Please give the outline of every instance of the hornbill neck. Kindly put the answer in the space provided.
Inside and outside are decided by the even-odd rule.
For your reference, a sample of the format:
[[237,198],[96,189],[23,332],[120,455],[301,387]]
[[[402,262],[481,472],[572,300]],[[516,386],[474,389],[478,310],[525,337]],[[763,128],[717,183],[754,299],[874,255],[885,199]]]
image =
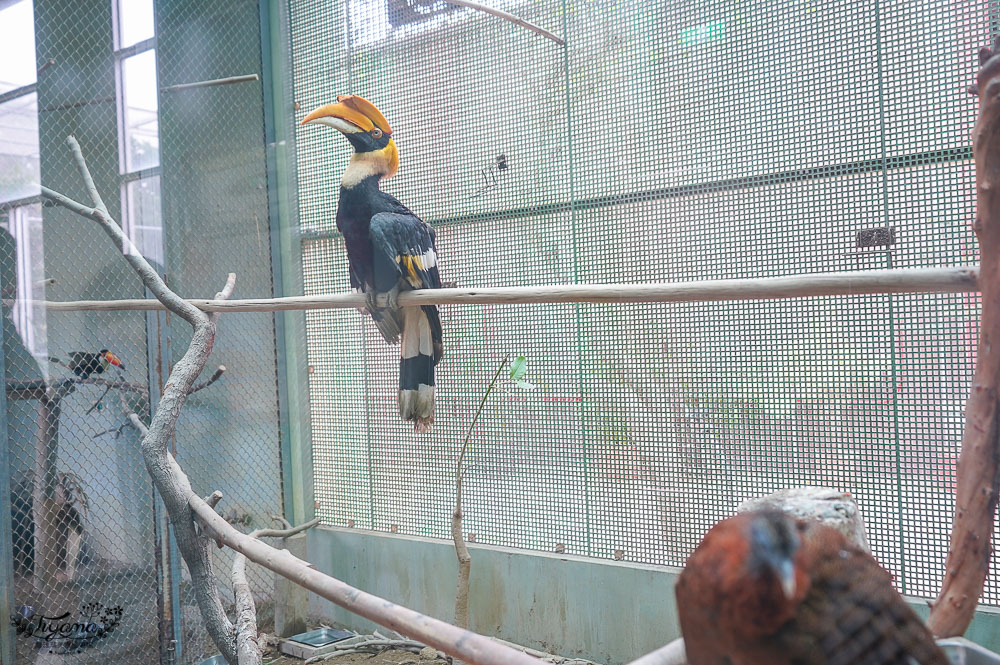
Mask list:
[[347,194],[355,196],[370,196],[381,191],[380,186],[381,175],[377,174],[369,174],[362,177],[356,177],[363,174],[351,172],[352,166],[349,166],[342,180],[341,184],[342,194]]
[[337,215],[337,228],[347,236],[359,235],[367,238],[370,218],[376,213],[380,211],[380,198],[384,196],[379,188],[379,176],[371,175],[350,186],[342,184],[340,192]]
[[346,189],[352,189],[371,180],[374,184],[374,188],[378,190],[378,182],[382,177],[386,176],[384,160],[380,152],[365,152],[363,153],[354,153],[351,157],[349,164],[342,178],[341,186]]

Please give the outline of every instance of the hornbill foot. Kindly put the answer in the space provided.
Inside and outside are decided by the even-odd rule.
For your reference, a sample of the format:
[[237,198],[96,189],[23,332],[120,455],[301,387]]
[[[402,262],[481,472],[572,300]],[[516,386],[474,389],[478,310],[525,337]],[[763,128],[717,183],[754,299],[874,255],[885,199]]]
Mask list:
[[376,311],[380,309],[377,303],[377,297],[378,295],[374,288],[370,287],[366,287],[365,292],[366,305],[369,311]]
[[386,294],[387,302],[386,308],[392,310],[397,310],[399,307],[399,290],[398,286],[392,289]]

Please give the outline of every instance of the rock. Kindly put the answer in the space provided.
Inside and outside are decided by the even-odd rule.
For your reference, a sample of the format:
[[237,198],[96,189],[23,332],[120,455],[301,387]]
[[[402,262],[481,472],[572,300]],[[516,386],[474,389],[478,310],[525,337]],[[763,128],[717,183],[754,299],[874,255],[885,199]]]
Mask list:
[[421,649],[418,655],[421,660],[438,660],[438,651],[432,647],[428,647]]
[[863,520],[856,502],[850,494],[830,488],[807,486],[796,488],[791,488],[745,501],[737,507],[737,512],[768,508],[780,510],[803,520],[819,522],[837,529],[850,541],[870,553],[870,549]]

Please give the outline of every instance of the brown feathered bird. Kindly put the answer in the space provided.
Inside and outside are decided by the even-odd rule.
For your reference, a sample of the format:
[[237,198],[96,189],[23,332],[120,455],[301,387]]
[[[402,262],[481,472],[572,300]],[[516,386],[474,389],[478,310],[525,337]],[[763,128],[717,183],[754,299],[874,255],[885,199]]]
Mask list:
[[890,576],[870,555],[847,541],[837,530],[817,523],[803,522],[778,511],[755,511],[738,515],[715,524],[690,557],[676,585],[677,606],[689,665],[914,665],[948,665],[948,661],[921,620],[893,588]]

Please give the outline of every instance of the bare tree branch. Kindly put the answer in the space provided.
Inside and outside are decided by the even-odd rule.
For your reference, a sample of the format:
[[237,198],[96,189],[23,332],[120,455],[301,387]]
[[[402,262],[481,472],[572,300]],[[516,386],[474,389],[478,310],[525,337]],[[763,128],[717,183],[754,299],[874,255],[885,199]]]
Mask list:
[[472,9],[492,15],[510,22],[514,24],[525,28],[539,35],[547,38],[561,46],[565,45],[565,41],[553,33],[512,14],[483,4],[472,0],[449,0],[449,3]]
[[210,378],[194,385],[190,390],[189,395],[195,393],[208,387],[220,379],[227,370],[226,365],[219,365],[216,370]]
[[282,523],[285,528],[290,530],[294,526],[286,519],[283,516],[275,514],[270,515],[272,520]]
[[321,523],[321,518],[316,518],[298,526],[279,530],[275,529],[260,529],[252,531],[249,536],[259,538],[269,537],[278,538],[287,538],[309,529]]
[[[41,194],[60,205],[98,222],[117,247],[125,247],[124,256],[146,286],[163,305],[193,326],[194,330],[189,347],[173,368],[164,389],[157,409],[147,429],[135,413],[129,413],[129,421],[142,433],[142,451],[147,468],[170,516],[178,546],[191,574],[192,584],[207,630],[217,647],[229,663],[237,663],[234,627],[225,614],[212,569],[210,544],[196,533],[188,506],[188,498],[194,494],[189,481],[168,450],[181,409],[212,350],[216,328],[212,319],[170,290],[152,267],[137,250],[108,212],[95,186],[78,143],[72,136],[67,141],[93,204],[90,208],[43,186]],[[231,274],[226,285],[230,294],[234,278]]]
[[205,501],[208,505],[214,508],[221,500],[223,498],[223,494],[221,491],[215,490]]
[[237,648],[238,665],[261,665],[262,661],[261,650],[258,639],[256,611],[250,587],[246,575],[246,558],[239,554],[234,557],[232,572],[232,583],[235,601],[236,650]]
[[509,352],[501,362],[484,393],[464,439],[456,466],[455,482],[456,488],[456,497],[451,524],[451,534],[455,546],[458,563],[455,604],[455,624],[463,629],[468,627],[468,602],[471,567],[471,557],[464,538],[462,528],[463,513],[462,500],[463,465],[472,432],[481,414],[486,401],[495,386],[500,375],[510,359]]
[[[261,665],[261,651],[257,638],[257,626],[255,605],[246,575],[246,556],[237,552],[234,558],[232,570],[232,579],[236,610],[236,642],[239,665]],[[249,538],[274,537],[286,538],[306,530],[320,523],[320,518],[316,518],[297,527],[282,530],[268,529],[255,530],[248,534]],[[218,495],[221,499],[221,493],[215,492],[212,496]]]
[[[634,284],[582,284],[509,287],[419,289],[399,294],[399,306],[506,304],[705,302],[783,299],[825,296],[906,293],[970,293],[978,291],[979,266],[972,265],[956,267],[885,269],[820,273],[790,276]],[[199,298],[186,301],[204,311],[235,312],[262,312],[365,308],[365,295],[356,293],[343,293],[251,299],[217,300]],[[157,300],[146,298],[131,299],[62,301],[22,300],[28,305],[44,307],[49,311],[161,311],[166,308]],[[386,305],[386,295],[376,299],[380,307]],[[62,195],[43,188],[49,198]]]
[[982,294],[981,327],[973,383],[966,407],[965,429],[958,467],[955,513],[942,588],[930,612],[928,625],[936,637],[962,636],[971,623],[988,571],[1000,476],[1000,404],[997,399],[1000,388],[1000,346],[996,343],[1000,333],[1000,199],[997,174],[1000,170],[1000,43],[999,36],[991,49],[982,49],[976,89],[980,99],[980,109],[973,135],[973,153],[975,164],[977,192],[977,214],[973,226],[979,242],[981,255],[980,286]]

